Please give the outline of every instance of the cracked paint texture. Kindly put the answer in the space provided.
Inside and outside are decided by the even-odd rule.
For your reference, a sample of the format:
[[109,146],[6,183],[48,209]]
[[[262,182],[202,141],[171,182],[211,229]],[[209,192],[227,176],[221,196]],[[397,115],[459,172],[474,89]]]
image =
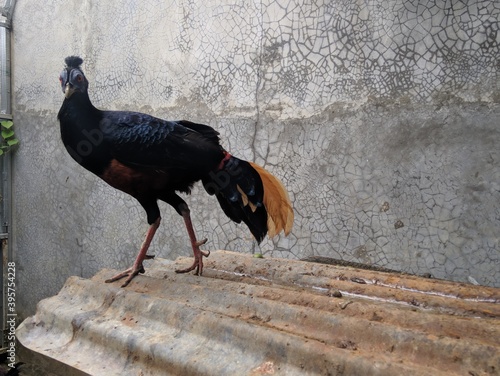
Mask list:
[[[133,199],[112,189],[76,164],[62,147],[56,115],[63,99],[57,79],[65,56],[79,53],[85,60],[83,68],[90,82],[90,97],[99,108],[137,110],[170,119],[187,119],[208,124],[220,131],[224,146],[236,155],[260,163],[282,179],[289,190],[296,214],[292,235],[262,242],[260,251],[246,228],[232,223],[199,185],[188,199],[198,237],[209,237],[208,247],[292,258],[320,255],[454,280],[500,286],[500,102],[500,5],[494,1],[285,1],[281,0],[253,1],[112,1],[104,2],[48,0],[42,7],[34,0],[17,1],[14,17],[13,48],[14,119],[21,145],[14,158],[14,247],[19,269],[20,306],[29,315],[39,299],[56,293],[69,275],[90,276],[103,267],[126,268],[132,263],[147,227],[144,211]],[[161,204],[163,221],[152,245],[152,253],[168,258],[192,254],[182,220],[169,206]]]

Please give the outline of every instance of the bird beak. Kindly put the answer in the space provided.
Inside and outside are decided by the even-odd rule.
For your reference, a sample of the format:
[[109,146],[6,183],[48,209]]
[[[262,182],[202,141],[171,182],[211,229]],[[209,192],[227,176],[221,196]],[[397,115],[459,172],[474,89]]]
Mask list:
[[67,83],[65,87],[65,98],[69,98],[74,92],[76,90],[69,84],[71,83]]

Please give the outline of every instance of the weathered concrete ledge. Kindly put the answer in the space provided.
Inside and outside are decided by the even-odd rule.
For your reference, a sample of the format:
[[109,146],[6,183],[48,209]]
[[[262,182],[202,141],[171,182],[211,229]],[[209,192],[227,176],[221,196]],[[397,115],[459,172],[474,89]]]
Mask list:
[[120,288],[120,283],[108,284],[102,282],[117,271],[103,270],[91,279],[69,278],[59,294],[39,302],[36,315],[25,320],[16,331],[24,350],[42,358],[49,366],[51,359],[74,369],[74,374],[109,375],[345,375],[491,375],[500,373],[500,290],[496,289],[411,276],[291,260],[254,258],[248,255],[218,250],[207,259],[203,277],[175,274],[173,270],[192,261],[184,257],[174,262],[158,259],[148,265],[146,274],[138,277],[126,288]]

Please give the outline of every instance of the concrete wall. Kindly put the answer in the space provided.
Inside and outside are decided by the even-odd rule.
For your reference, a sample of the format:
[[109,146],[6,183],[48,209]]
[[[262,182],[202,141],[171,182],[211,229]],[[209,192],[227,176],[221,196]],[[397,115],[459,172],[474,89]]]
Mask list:
[[[290,191],[297,217],[291,237],[262,242],[261,249],[268,256],[293,258],[311,255],[323,255],[460,281],[473,278],[482,284],[500,286],[500,59],[500,5],[494,1],[290,1],[272,0],[235,2],[227,0],[193,1],[48,1],[18,0],[14,16],[13,62],[14,118],[21,144],[14,157],[14,244],[18,269],[18,308],[25,314],[32,313],[37,300],[56,293],[69,275],[91,276],[103,267],[122,268],[129,266],[135,256],[147,226],[142,208],[126,195],[117,192],[77,165],[62,148],[56,116],[63,99],[58,80],[66,55],[81,54],[93,102],[99,108],[138,110],[173,120],[181,118],[207,123],[221,132],[225,147],[236,155],[260,163],[282,179]],[[198,236],[210,238],[207,247],[249,252],[257,250],[247,229],[229,222],[213,199],[198,187],[188,199]],[[163,224],[152,245],[154,254],[168,258],[192,254],[181,218],[169,207],[162,205]]]

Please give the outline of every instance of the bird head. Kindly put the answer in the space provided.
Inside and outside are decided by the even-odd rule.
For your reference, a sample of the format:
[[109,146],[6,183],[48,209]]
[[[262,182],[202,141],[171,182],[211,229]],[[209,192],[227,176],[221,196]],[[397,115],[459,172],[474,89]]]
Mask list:
[[70,56],[65,58],[66,67],[61,73],[59,78],[61,85],[62,90],[66,98],[70,98],[73,93],[78,92],[87,92],[88,86],[89,83],[80,67],[84,60],[77,56]]

